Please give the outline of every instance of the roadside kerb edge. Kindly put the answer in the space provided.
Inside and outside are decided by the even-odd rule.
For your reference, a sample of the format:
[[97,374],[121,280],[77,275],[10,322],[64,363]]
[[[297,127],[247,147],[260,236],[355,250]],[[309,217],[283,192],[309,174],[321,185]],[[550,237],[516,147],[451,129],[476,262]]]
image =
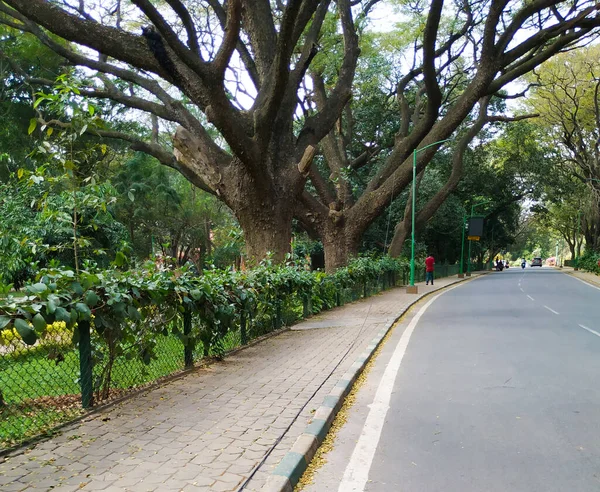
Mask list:
[[291,450],[285,455],[267,480],[261,492],[292,492],[310,463],[320,445],[322,444],[336,416],[357,379],[385,337],[392,328],[409,309],[424,298],[447,287],[476,278],[483,274],[478,274],[471,277],[462,279],[420,295],[399,312],[395,318],[379,331],[366,348],[325,398],[322,404],[315,412],[310,422],[294,444]]

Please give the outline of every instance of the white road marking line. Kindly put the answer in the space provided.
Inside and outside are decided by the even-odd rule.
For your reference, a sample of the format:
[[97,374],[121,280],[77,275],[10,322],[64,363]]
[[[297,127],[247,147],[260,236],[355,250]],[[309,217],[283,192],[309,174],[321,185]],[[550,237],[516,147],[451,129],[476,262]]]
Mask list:
[[545,308],[553,313],[557,315],[558,315],[561,314],[556,311],[545,305],[544,306]]
[[580,327],[597,336],[600,337],[600,333],[585,326],[581,324],[579,324]]
[[429,306],[439,297],[445,293],[459,286],[460,284],[446,290],[429,300],[412,319],[402,335],[386,368],[378,387],[362,430],[338,489],[338,492],[363,492],[366,484],[374,456],[380,439],[396,378],[405,353],[412,334],[418,322]]
[[523,287],[522,289],[520,286],[520,290],[524,293]]
[[534,301],[534,298],[529,295],[526,296],[531,300]]
[[600,290],[600,287],[594,285],[588,282],[573,275],[570,275],[566,274],[567,276],[575,279],[583,283],[588,286],[598,290]]

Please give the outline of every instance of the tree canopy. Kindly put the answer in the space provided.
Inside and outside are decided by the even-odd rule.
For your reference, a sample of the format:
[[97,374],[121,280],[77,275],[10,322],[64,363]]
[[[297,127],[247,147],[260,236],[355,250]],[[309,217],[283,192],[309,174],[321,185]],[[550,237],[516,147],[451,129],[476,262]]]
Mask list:
[[[452,136],[481,100],[497,94],[509,83],[564,50],[594,35],[599,22],[594,1],[472,2],[431,2],[426,9],[419,4],[400,4],[406,23],[398,32],[373,41],[374,48],[391,50],[398,69],[387,73],[388,113],[395,113],[398,123],[391,136],[354,134],[351,99],[370,89],[355,82],[356,69],[375,69],[359,57],[361,48],[368,54],[369,14],[378,1],[324,0],[257,1],[153,2],[141,0],[117,3],[117,7],[93,6],[84,1],[6,0],[0,3],[0,23],[33,36],[77,69],[82,84],[77,97],[108,101],[103,116],[85,130],[104,138],[119,138],[175,169],[195,185],[215,195],[231,208],[244,232],[249,256],[259,258],[271,251],[280,259],[290,247],[292,216],[323,241],[330,267],[355,253],[362,234],[411,180],[412,151]],[[360,195],[347,187],[344,169],[366,151],[370,177]],[[145,135],[127,131],[127,124],[107,125],[105,116],[123,106],[137,111],[148,129]],[[318,152],[326,157],[325,186],[319,186],[312,162]],[[419,154],[418,171],[422,172],[437,151],[435,147]],[[50,85],[52,78],[29,77],[29,83]],[[41,106],[38,118],[42,125],[50,123]],[[332,158],[332,142],[336,142],[338,158]],[[68,125],[69,113],[57,120]],[[163,133],[175,135],[171,141],[160,137]],[[309,178],[316,193],[305,187]]]

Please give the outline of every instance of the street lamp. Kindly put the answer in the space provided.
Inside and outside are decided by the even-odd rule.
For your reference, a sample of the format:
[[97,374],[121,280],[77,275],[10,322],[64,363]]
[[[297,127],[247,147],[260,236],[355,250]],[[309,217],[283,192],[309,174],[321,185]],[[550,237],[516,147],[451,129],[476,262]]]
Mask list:
[[577,228],[575,232],[575,263],[574,270],[578,272],[578,263],[579,259],[578,250],[578,242],[580,234],[580,228],[581,216],[582,212],[578,210],[578,215]]
[[451,140],[451,139],[439,140],[419,149],[414,149],[413,154],[413,169],[412,192],[412,209],[411,214],[412,218],[411,249],[410,274],[410,285],[406,292],[410,293],[418,293],[418,289],[416,288],[414,283],[415,269],[415,218],[416,196],[416,173],[417,153],[421,152],[429,148]]
[[[471,276],[471,243],[473,242],[469,240],[468,255],[467,272],[467,276]],[[470,219],[471,217],[472,219],[475,208],[492,202],[492,200],[486,200],[488,201],[484,201],[476,203],[472,205],[471,210]],[[463,243],[464,241],[464,230],[463,232]],[[461,264],[462,262],[462,257],[461,259]]]

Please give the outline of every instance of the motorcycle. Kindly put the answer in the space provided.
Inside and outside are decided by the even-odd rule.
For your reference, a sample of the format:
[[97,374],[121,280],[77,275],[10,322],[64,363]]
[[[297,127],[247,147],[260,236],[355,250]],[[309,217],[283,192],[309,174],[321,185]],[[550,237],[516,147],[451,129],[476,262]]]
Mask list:
[[521,268],[524,269],[525,269],[526,265],[526,263],[524,262],[521,263]]

